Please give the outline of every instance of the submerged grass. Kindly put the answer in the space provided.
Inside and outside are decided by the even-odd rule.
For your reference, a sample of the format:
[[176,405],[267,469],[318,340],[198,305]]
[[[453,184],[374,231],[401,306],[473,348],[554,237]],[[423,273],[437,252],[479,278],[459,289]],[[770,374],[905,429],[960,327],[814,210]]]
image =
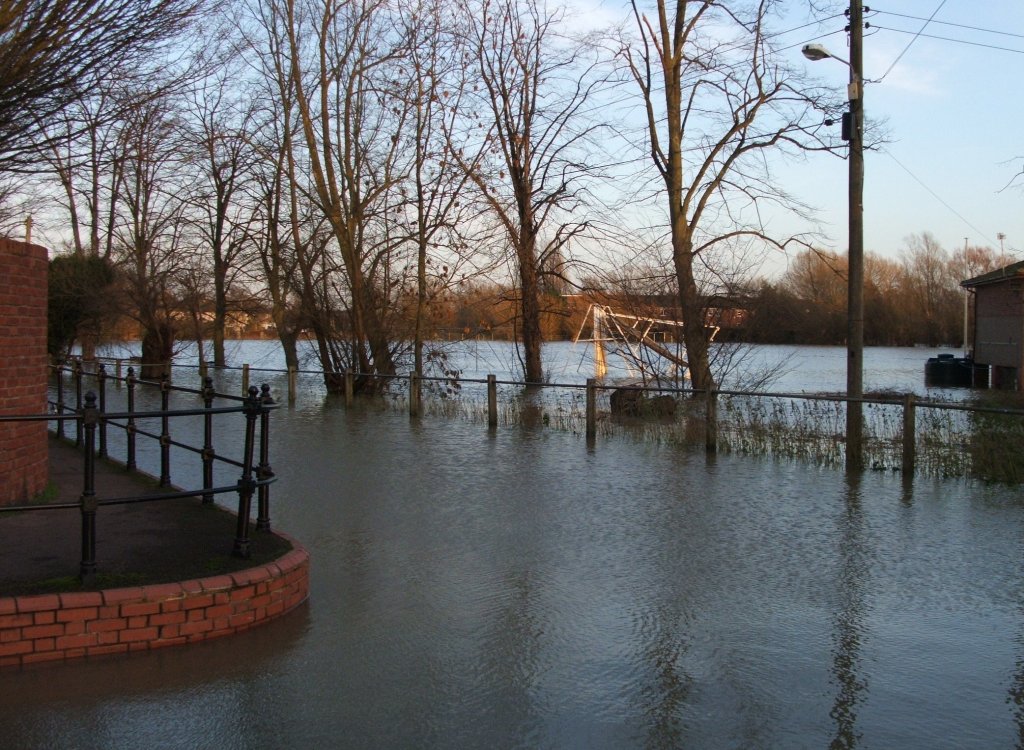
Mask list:
[[[969,407],[1015,410],[1006,414],[952,408],[926,399],[917,400],[915,437],[916,473],[925,476],[978,479],[1011,484],[1024,483],[1024,413],[1024,401],[1012,394],[987,393],[973,399]],[[841,399],[760,395],[718,396],[718,449],[723,452],[776,457],[838,467],[845,462],[846,405]],[[531,388],[503,386],[498,395],[498,424],[505,426],[518,425],[550,428],[582,436],[586,430],[585,390],[561,387]],[[599,390],[597,434],[604,437],[622,435],[644,442],[685,446],[704,446],[706,424],[704,399],[674,395],[678,407],[673,417],[621,417],[610,414],[609,391]],[[902,470],[904,410],[901,394],[883,394],[878,401],[864,403],[864,463],[871,470],[896,472]],[[486,423],[488,418],[486,392],[482,387],[422,395],[423,415]],[[385,399],[391,409],[408,410],[407,394],[398,391]]]

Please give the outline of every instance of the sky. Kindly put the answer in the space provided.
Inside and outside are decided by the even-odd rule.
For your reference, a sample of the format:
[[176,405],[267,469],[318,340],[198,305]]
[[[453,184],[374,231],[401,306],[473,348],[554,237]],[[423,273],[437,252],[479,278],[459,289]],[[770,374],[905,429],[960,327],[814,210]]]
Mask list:
[[[1024,178],[1014,186],[1014,176],[1024,169],[1024,100],[1021,96],[1021,81],[1024,70],[1024,3],[1019,0],[885,0],[877,5],[871,3],[864,43],[865,112],[868,119],[883,119],[890,139],[881,149],[865,153],[864,223],[866,251],[897,259],[908,235],[930,231],[948,251],[962,248],[966,238],[970,244],[1000,248],[999,233],[1005,234],[1005,252],[1024,260]],[[779,174],[787,186],[819,207],[835,251],[846,252],[848,167],[845,160],[818,154],[801,165],[787,165]],[[826,36],[827,31],[843,29],[845,17],[824,24],[819,36],[812,27],[792,34],[792,43],[819,42],[837,56],[849,59],[845,32]],[[844,88],[848,79],[848,67],[834,60],[805,63],[822,79]],[[799,45],[784,53],[802,57]],[[972,30],[967,26],[1002,32],[998,34]],[[917,32],[925,27],[920,37],[895,30]]]
[[[864,41],[865,109],[867,120],[883,123],[888,142],[865,154],[864,222],[866,251],[896,260],[906,248],[908,236],[929,231],[947,251],[960,250],[967,243],[1000,249],[999,234],[1004,234],[1003,248],[1017,259],[1024,259],[1024,177],[1014,185],[1014,175],[1024,170],[1024,98],[1021,94],[1024,71],[1024,0],[885,0],[870,4]],[[842,255],[847,249],[848,161],[835,155],[819,154],[777,163],[772,170],[784,189],[816,208],[824,235],[821,245]],[[786,17],[775,20],[775,30],[794,30],[776,38],[787,63],[799,66],[844,97],[850,69],[836,60],[806,61],[800,51],[804,43],[821,43],[838,58],[849,59],[844,0],[833,0],[838,17],[816,24],[808,13],[808,0],[790,0]],[[621,0],[575,0],[574,5],[589,9],[583,16],[596,26],[629,20],[629,5]],[[816,229],[788,216],[772,219],[771,233],[782,237]],[[775,276],[784,271],[789,258],[778,252],[766,262],[762,275]],[[641,0],[642,9],[654,0]]]
[[[999,234],[1005,235],[1003,248],[1016,259],[1024,259],[1024,177],[1014,179],[1024,168],[1024,95],[1024,0],[882,0],[864,16],[869,24],[864,40],[865,110],[868,121],[883,121],[889,142],[865,154],[864,226],[866,251],[898,260],[909,236],[929,231],[947,251],[959,250],[965,242],[1000,249]],[[815,207],[824,236],[820,245],[841,254],[846,252],[848,161],[830,154],[815,154],[799,160],[779,161],[773,171],[783,189]],[[775,30],[793,30],[776,38],[787,63],[800,66],[844,95],[849,74],[847,66],[835,60],[805,61],[800,50],[804,43],[821,43],[838,57],[849,59],[843,0],[832,0],[839,17],[809,25],[808,0],[789,0],[787,15],[775,21]],[[571,6],[570,19],[578,31],[632,23],[627,0],[565,0]],[[789,216],[773,218],[772,233],[782,237],[818,229]],[[791,256],[776,253],[768,258],[761,275],[774,276],[784,271]],[[640,0],[642,8],[654,0]]]

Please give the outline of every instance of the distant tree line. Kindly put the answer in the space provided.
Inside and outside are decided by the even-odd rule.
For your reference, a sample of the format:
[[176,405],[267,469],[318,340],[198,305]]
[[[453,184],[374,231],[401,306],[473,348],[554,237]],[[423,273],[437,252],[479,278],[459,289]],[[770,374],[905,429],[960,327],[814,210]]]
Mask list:
[[[970,246],[948,252],[929,231],[908,237],[899,258],[891,259],[868,252],[865,256],[865,344],[878,346],[943,345],[963,345],[964,293],[959,282],[1012,263],[1013,259],[988,247]],[[763,280],[752,286],[744,303],[748,316],[736,336],[750,342],[843,345],[846,333],[847,257],[816,250],[805,250],[792,258],[786,271],[777,281]]]

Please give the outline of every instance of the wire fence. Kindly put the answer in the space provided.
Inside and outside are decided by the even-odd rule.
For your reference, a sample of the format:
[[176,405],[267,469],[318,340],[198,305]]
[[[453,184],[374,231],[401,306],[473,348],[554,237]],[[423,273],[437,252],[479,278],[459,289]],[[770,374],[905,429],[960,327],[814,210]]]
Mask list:
[[[222,392],[245,393],[254,372],[265,379],[274,393],[291,404],[308,399],[336,398],[347,406],[376,404],[382,408],[406,411],[413,417],[426,416],[462,419],[497,425],[527,425],[570,431],[590,439],[622,435],[655,442],[701,447],[707,450],[803,460],[823,465],[844,465],[846,458],[846,408],[850,400],[843,395],[731,390],[703,391],[675,384],[652,385],[554,382],[531,384],[512,379],[451,376],[381,375],[349,371],[326,374],[319,370],[238,366],[210,369],[177,363],[172,369],[174,380],[215,377]],[[862,454],[866,469],[903,472],[908,476],[968,477],[1011,483],[1024,482],[1024,409],[996,404],[956,403],[896,393],[881,393],[858,399],[863,405],[864,423]],[[371,382],[373,396],[358,395],[356,383]],[[989,400],[1007,399],[1005,393],[988,395]],[[120,372],[121,360],[107,360]]]

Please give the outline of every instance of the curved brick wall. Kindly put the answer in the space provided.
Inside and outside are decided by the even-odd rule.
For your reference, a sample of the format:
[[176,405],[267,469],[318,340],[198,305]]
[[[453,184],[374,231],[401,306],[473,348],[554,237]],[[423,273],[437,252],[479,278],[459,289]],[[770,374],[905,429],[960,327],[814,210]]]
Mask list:
[[[47,250],[43,247],[0,238],[0,381],[0,415],[44,414],[47,410],[47,350]],[[0,423],[0,505],[21,502],[44,490],[47,484],[47,426],[45,422]]]
[[230,574],[177,583],[96,591],[0,598],[0,667],[181,645],[237,633],[277,618],[306,600],[309,588],[309,555],[293,540],[294,549],[273,563]]

